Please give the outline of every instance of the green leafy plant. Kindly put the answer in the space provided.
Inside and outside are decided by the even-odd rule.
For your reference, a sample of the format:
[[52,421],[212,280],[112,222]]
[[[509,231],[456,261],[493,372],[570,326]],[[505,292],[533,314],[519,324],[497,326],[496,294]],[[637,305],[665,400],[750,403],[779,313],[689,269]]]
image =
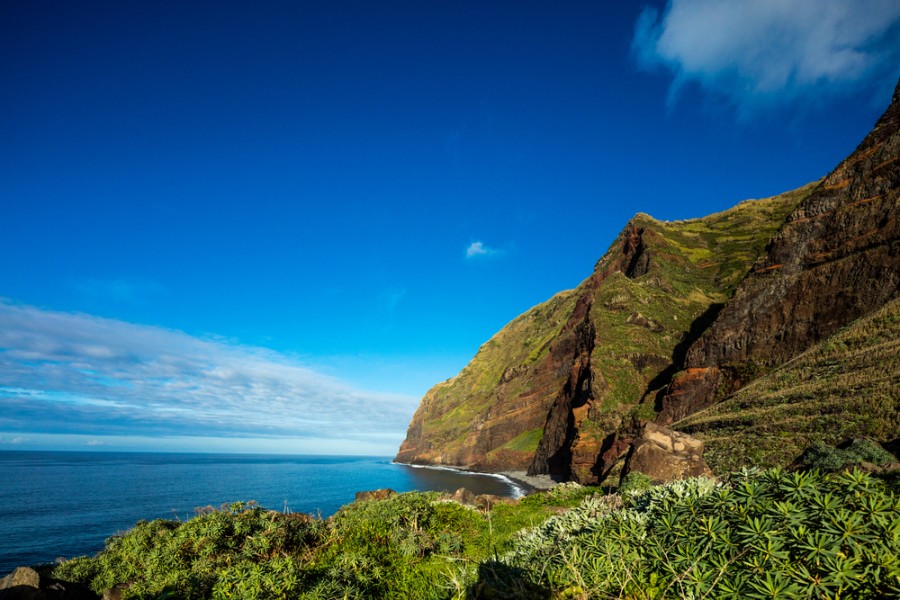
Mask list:
[[576,508],[522,534],[511,552],[500,559],[522,572],[532,584],[542,586],[559,597],[576,588],[580,598],[809,598],[813,597],[882,598],[897,593],[900,574],[900,503],[881,481],[859,471],[836,474],[746,470],[720,483],[705,479],[693,479],[626,494],[624,509],[608,511],[595,499],[588,499]]
[[235,503],[219,509],[205,509],[187,522],[161,520],[138,523],[132,530],[109,539],[101,554],[64,561],[52,574],[58,579],[86,583],[98,593],[118,585],[125,598],[160,599],[415,598],[419,599],[482,598],[569,599],[604,598],[655,599],[672,598],[885,598],[900,595],[900,499],[884,481],[858,470],[836,472],[743,470],[719,481],[699,477],[659,486],[637,485],[624,493],[605,496],[593,488],[567,484],[486,510],[462,506],[434,493],[411,493],[352,503],[327,520],[263,510],[252,503]]

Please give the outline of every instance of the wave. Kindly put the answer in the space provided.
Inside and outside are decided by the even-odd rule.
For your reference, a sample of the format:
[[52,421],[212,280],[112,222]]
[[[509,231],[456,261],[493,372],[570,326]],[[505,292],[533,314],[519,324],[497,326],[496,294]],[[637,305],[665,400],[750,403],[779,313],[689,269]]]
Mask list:
[[502,474],[473,471],[462,467],[455,467],[443,465],[425,465],[405,463],[395,461],[391,461],[391,465],[399,465],[419,469],[426,469],[452,472],[465,475],[482,476],[490,477],[498,479],[504,482],[512,490],[511,497],[515,499],[521,498],[527,495],[529,489],[524,487],[514,480],[507,476]]

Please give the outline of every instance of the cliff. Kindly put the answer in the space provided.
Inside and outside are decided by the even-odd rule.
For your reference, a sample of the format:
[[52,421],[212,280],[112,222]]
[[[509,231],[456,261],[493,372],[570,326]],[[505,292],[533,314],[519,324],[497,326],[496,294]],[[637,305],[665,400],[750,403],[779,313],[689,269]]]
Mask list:
[[[900,85],[889,108],[858,148],[823,180],[772,198],[744,202],[722,213],[688,221],[662,222],[640,213],[631,220],[584,282],[519,316],[488,341],[458,376],[433,387],[424,397],[397,456],[399,462],[460,466],[485,471],[526,469],[586,483],[599,482],[619,472],[651,422],[656,429],[695,432],[721,451],[717,427],[686,419],[704,410],[728,411],[746,386],[896,298],[900,281],[900,225],[896,220],[900,110]],[[814,403],[803,406],[805,441],[851,435],[891,436],[887,420],[871,426],[816,425]],[[897,346],[881,348],[891,356],[879,363],[896,381]],[[741,450],[732,460],[754,462],[754,447],[737,443],[725,446]],[[893,391],[878,410],[900,411],[900,402]],[[769,428],[759,441],[776,445],[780,429]],[[745,430],[731,421],[725,437],[743,436]],[[784,453],[770,452],[760,465],[785,460]],[[840,411],[850,406],[837,401],[831,410]]]
[[878,308],[897,296],[900,279],[900,223],[897,219],[900,141],[900,84],[891,105],[864,141],[792,212],[723,311],[705,333],[687,352],[683,381],[675,383],[663,400],[663,421],[674,422],[743,387],[753,379],[779,365],[858,318]]
[[457,376],[432,388],[424,397],[397,456],[399,462],[461,466],[486,471],[522,469],[587,482],[600,480],[599,457],[612,432],[655,416],[655,395],[668,381],[685,350],[724,303],[762,252],[781,221],[814,187],[808,186],[773,198],[744,202],[725,212],[699,219],[667,223],[639,213],[630,221],[589,276],[576,289],[563,292],[512,321],[480,348],[476,356]]

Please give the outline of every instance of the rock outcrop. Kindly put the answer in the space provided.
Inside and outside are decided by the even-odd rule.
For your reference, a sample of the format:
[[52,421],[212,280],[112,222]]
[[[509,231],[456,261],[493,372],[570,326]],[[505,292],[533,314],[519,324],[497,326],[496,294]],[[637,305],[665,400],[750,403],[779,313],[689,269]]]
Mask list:
[[99,600],[99,597],[86,587],[74,583],[58,581],[44,575],[29,567],[18,567],[11,573],[0,580],[0,600]]
[[656,482],[665,482],[689,477],[704,476],[711,476],[712,473],[703,458],[704,445],[702,441],[685,434],[673,431],[653,423],[646,423],[632,444],[632,448],[622,473],[623,477],[631,472],[643,473]]
[[355,494],[355,502],[362,502],[372,500],[383,500],[388,498],[397,494],[398,493],[388,487],[376,490],[368,491],[360,491]]

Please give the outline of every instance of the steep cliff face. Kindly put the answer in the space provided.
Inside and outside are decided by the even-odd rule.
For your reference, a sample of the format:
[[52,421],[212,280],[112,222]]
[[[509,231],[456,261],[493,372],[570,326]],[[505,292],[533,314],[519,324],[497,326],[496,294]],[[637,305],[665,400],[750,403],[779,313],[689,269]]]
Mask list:
[[[744,202],[728,211],[700,219],[667,223],[640,214],[633,218],[584,282],[517,318],[486,343],[458,376],[431,389],[415,414],[397,458],[400,462],[452,465],[488,471],[523,469],[591,483],[616,475],[647,434],[649,423],[697,433],[714,454],[734,451],[733,461],[768,462],[755,444],[725,444],[718,432],[743,436],[740,423],[723,416],[733,393],[859,318],[897,299],[900,282],[900,225],[897,221],[897,183],[900,178],[900,85],[890,107],[864,142],[823,181],[765,200]],[[827,437],[868,432],[884,438],[895,419],[880,416],[858,427],[836,427]],[[822,439],[811,403],[798,408],[808,421],[797,429]],[[896,378],[898,346],[878,346],[889,358],[878,363]],[[876,404],[885,415],[900,413],[895,391]],[[753,434],[770,446],[780,433],[766,424]],[[738,408],[753,405],[753,398],[743,397]],[[832,412],[849,405],[836,400]],[[713,458],[713,468],[729,462]]]
[[768,245],[767,250],[707,331],[687,352],[684,373],[675,381],[664,399],[660,422],[671,423],[704,408],[822,340],[844,326],[895,298],[900,287],[900,223],[898,219],[898,182],[900,175],[900,84],[891,105],[864,141],[793,211]]
[[430,389],[416,412],[396,459],[400,462],[462,466],[480,470],[528,469],[531,473],[548,473],[585,482],[598,481],[609,467],[597,456],[616,448],[614,433],[635,428],[655,417],[654,398],[674,371],[673,365],[739,283],[781,221],[813,187],[809,186],[774,198],[745,202],[730,210],[701,219],[664,223],[641,214],[632,219],[585,281],[574,290],[564,292],[515,319],[486,343],[459,375]]

